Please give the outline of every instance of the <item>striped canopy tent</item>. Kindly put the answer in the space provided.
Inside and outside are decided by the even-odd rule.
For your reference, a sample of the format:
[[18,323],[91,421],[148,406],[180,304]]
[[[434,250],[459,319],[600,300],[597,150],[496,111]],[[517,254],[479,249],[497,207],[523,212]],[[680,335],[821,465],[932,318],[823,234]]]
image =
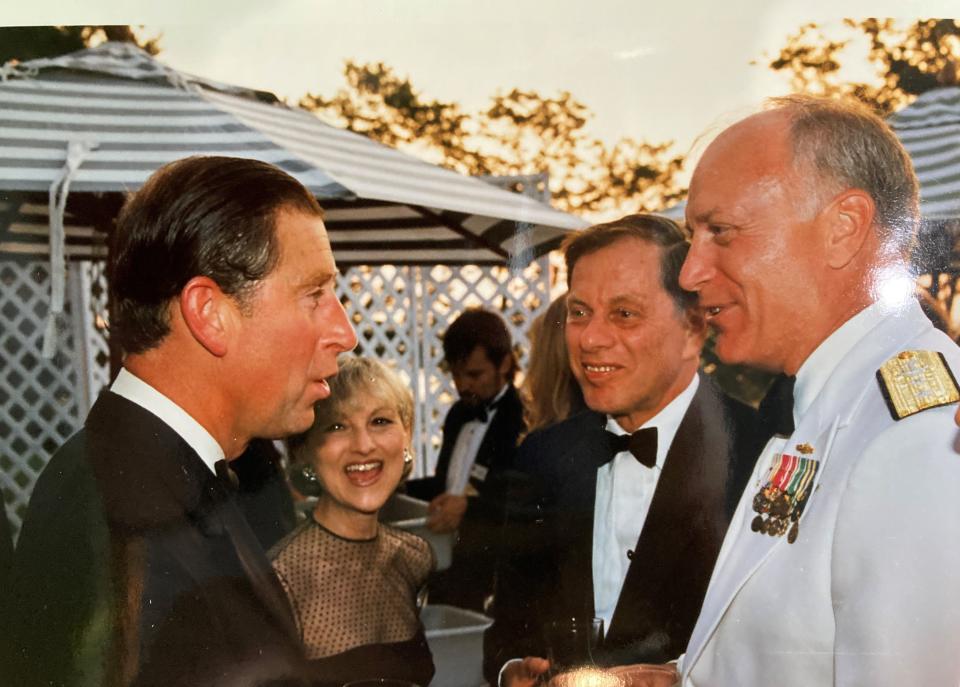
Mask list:
[[921,94],[913,103],[890,116],[889,121],[911,157],[920,183],[921,203],[921,214],[925,220],[941,220],[960,219],[960,87],[943,87]]
[[65,236],[65,257],[92,257],[104,254],[104,237],[125,193],[136,190],[159,165],[197,153],[255,158],[275,164],[296,177],[320,199],[335,254],[339,264],[523,264],[557,246],[566,232],[585,226],[585,222],[534,199],[437,167],[351,132],[328,125],[310,113],[283,105],[271,94],[223,84],[172,70],[132,44],[109,43],[59,57],[6,65],[0,71],[0,252],[9,255],[51,255],[59,236]]

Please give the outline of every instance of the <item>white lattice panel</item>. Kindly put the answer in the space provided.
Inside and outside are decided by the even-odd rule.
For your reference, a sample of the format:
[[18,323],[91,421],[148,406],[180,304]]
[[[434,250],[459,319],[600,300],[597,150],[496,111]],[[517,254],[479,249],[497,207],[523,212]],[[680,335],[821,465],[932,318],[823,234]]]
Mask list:
[[[77,330],[72,321],[75,304],[67,301],[59,328],[56,354],[52,360],[41,359],[40,353],[49,296],[49,268],[45,263],[1,261],[0,266],[0,353],[3,362],[0,373],[0,481],[13,530],[18,530],[34,483],[49,457],[78,427],[86,411],[84,399],[77,392],[80,385],[76,351]],[[76,279],[77,265],[70,265],[71,279]]]
[[78,290],[72,302],[79,304],[77,308],[79,316],[73,318],[81,329],[85,346],[82,360],[86,363],[83,371],[87,390],[87,409],[92,406],[100,392],[110,384],[110,355],[108,335],[109,318],[108,311],[108,299],[105,261],[79,263],[78,271]]

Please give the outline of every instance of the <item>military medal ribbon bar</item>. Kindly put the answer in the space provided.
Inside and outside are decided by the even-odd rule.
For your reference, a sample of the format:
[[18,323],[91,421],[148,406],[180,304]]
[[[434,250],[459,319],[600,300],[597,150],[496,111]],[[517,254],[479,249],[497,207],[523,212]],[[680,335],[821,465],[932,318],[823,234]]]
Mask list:
[[[772,536],[782,536],[789,529],[788,542],[793,543],[798,535],[799,519],[806,505],[810,489],[819,465],[819,461],[806,457],[781,453],[775,455],[765,483],[753,499],[753,509],[757,514],[751,524],[751,530]],[[802,445],[802,454],[812,454],[812,449],[807,445]]]

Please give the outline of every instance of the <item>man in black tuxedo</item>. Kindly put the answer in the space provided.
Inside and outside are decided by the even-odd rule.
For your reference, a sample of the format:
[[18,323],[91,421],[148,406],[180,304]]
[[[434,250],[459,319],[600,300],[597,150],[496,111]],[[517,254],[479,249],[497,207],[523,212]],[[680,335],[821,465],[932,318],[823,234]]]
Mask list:
[[239,456],[253,437],[277,437],[305,430],[313,423],[313,403],[330,393],[325,378],[337,372],[336,355],[355,346],[356,338],[334,291],[335,267],[320,209],[312,195],[292,177],[267,163],[233,158],[193,157],[161,167],[127,203],[118,220],[110,252],[111,335],[125,353],[122,371],[93,406],[84,427],[53,456],[34,490],[15,556],[9,662],[1,683],[15,685],[306,685],[306,669],[289,605],[263,551],[236,504],[227,461]]
[[432,576],[429,585],[430,601],[483,611],[492,592],[495,563],[503,521],[502,495],[505,477],[514,466],[518,439],[524,428],[522,404],[513,383],[516,367],[511,338],[503,320],[493,312],[481,309],[470,309],[461,314],[449,327],[443,337],[444,358],[452,374],[459,397],[446,416],[443,427],[443,440],[434,477],[408,482],[408,494],[430,501],[428,527],[437,532],[459,531],[451,567]]
[[[724,396],[697,370],[706,329],[694,295],[679,289],[678,275],[688,247],[680,228],[669,220],[651,215],[634,215],[575,234],[564,246],[569,285],[566,333],[571,365],[589,410],[530,435],[521,446],[517,466],[531,478],[511,495],[510,552],[499,565],[492,626],[485,636],[485,672],[493,685],[508,658],[547,656],[542,627],[551,620],[603,617],[607,631],[603,648],[595,657],[601,666],[666,661],[681,653],[693,628],[733,507],[731,495],[739,495],[756,453],[759,438],[739,431],[754,420],[754,411]],[[548,666],[540,657],[510,662],[502,675],[506,684],[528,684]]]

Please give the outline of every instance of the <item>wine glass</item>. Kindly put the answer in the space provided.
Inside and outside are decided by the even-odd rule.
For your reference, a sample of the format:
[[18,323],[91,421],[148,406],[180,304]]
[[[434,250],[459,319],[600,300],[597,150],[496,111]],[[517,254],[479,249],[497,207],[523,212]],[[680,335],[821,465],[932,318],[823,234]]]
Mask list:
[[595,665],[594,653],[603,643],[604,623],[602,618],[581,618],[573,617],[547,623],[543,629],[547,658],[551,664],[550,672],[553,676],[578,667]]

